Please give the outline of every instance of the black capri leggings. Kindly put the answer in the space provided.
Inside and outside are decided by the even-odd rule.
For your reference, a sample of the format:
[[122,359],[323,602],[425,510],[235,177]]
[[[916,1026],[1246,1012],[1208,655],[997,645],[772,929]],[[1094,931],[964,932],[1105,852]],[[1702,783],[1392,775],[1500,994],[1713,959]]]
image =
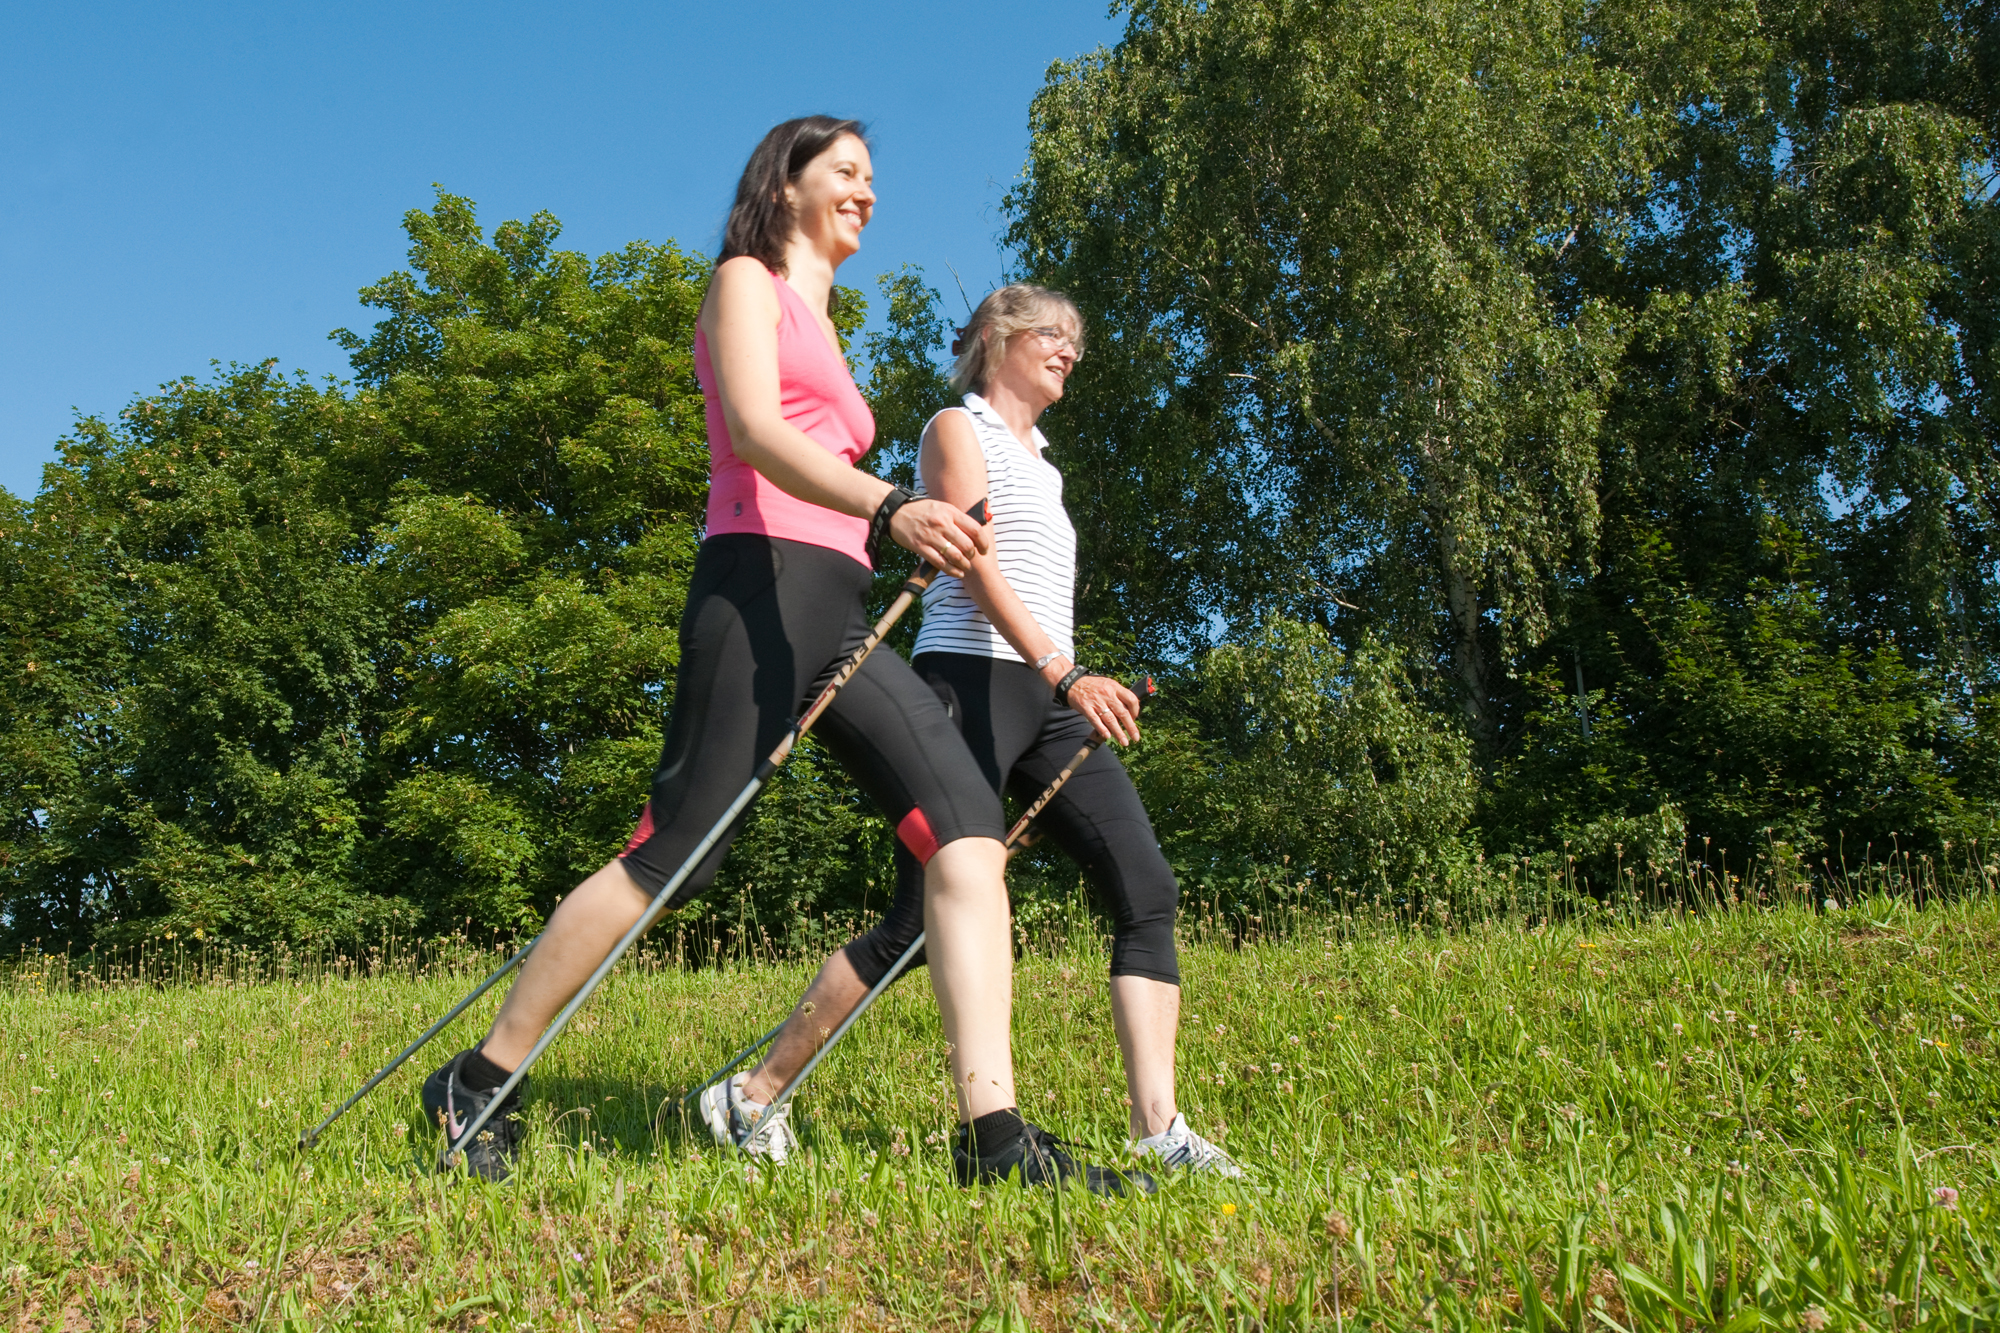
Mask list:
[[[699,549],[680,631],[680,659],[672,715],[647,806],[622,857],[628,873],[656,896],[732,802],[798,715],[870,630],[863,599],[872,581],[868,569],[845,555],[812,544],[735,532],[709,537]],[[1003,838],[1002,807],[936,695],[899,656],[885,648],[872,653],[819,720],[815,732],[896,827],[899,853],[919,868],[943,845],[964,837]],[[675,893],[670,908],[688,902],[710,885],[743,821],[739,820]]]
[[[1140,799],[1117,756],[1107,747],[1096,750],[1037,818],[1038,826],[1081,866],[1114,923],[1110,974],[1139,976],[1179,985],[1173,929],[1179,889]],[[984,777],[996,793],[1004,787],[1026,802],[1038,796],[1095,731],[1078,713],[1055,702],[1041,676],[1026,664],[976,655],[936,652],[919,655],[912,664],[961,731]],[[923,929],[923,867],[901,844],[897,845],[898,892],[882,923],[844,948],[861,981],[873,987]]]

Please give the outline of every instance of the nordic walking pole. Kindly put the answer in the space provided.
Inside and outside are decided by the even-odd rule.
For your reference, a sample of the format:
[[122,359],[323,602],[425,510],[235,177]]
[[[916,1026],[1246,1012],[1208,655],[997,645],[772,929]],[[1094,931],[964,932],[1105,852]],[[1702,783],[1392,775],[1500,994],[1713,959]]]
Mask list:
[[466,1009],[523,961],[539,939],[539,934],[515,953],[442,1017],[367,1081],[351,1096],[310,1131],[301,1134],[296,1148],[302,1152],[314,1146],[319,1136],[348,1110],[410,1058]]
[[784,1028],[785,1022],[781,1021],[753,1044],[742,1049],[730,1061],[699,1084],[682,1100],[689,1103],[703,1091],[731,1073],[746,1060],[771,1044]]
[[[746,1137],[741,1147],[746,1149],[774,1122],[771,1112],[784,1105],[839,1040],[891,983],[899,977],[926,942],[927,933],[921,932],[831,1034],[795,1076],[776,1094],[759,1122]],[[1003,842],[1009,859],[1021,846],[1030,824],[1089,757],[1104,743],[1104,737],[1094,736],[1084,744],[1015,823]],[[1152,678],[1146,675],[1134,690],[1143,709],[1144,701],[1158,692]],[[784,1026],[782,1022],[759,1046],[769,1043]]]
[[[938,572],[926,562],[922,562],[860,646],[840,665],[821,692],[759,766],[747,784],[633,924],[546,1029],[458,1139],[461,1144],[474,1141],[492,1115],[501,1107],[535,1062],[628,949],[663,912],[677,890],[694,871],[790,755],[800,738],[808,731]],[[986,521],[986,501],[982,499],[966,512],[982,526]],[[463,1155],[460,1148],[446,1148],[441,1163],[448,1166]]]

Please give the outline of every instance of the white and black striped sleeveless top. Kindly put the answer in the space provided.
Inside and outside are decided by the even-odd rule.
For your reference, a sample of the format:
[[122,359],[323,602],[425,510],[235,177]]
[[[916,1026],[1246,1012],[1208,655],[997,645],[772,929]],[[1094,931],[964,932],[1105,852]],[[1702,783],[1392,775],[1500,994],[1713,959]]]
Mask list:
[[[1073,605],[1076,564],[1076,533],[1062,504],[1062,474],[1042,456],[1048,443],[1037,428],[1030,443],[1034,453],[1023,447],[997,413],[979,394],[966,394],[963,407],[945,409],[964,413],[971,421],[986,463],[993,543],[1001,572],[1058,650],[1073,654]],[[1019,662],[1024,660],[979,610],[958,579],[947,575],[936,578],[924,593],[924,615],[913,653],[936,651],[978,655]]]

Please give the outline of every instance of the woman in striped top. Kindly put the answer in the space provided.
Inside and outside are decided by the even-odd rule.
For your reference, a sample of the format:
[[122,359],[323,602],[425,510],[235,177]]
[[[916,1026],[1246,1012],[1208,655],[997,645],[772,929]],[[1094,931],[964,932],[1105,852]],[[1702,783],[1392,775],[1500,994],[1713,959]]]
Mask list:
[[[1034,423],[1059,398],[1082,349],[1082,318],[1067,296],[1019,283],[988,295],[961,334],[953,380],[965,400],[933,417],[922,439],[920,468],[926,493],[962,509],[984,496],[991,516],[991,550],[972,559],[964,577],[940,577],[929,588],[912,666],[938,694],[992,786],[1032,800],[1092,735],[1127,743],[1138,738],[1138,699],[1120,683],[1077,666],[1072,637],[1076,539],[1062,502],[1062,476],[1045,457],[1047,443]],[[1133,1151],[1157,1165],[1240,1176],[1237,1164],[1187,1126],[1174,1097],[1174,1059],[1180,996],[1173,928],[1178,887],[1137,794],[1116,755],[1100,747],[1040,814],[1037,827],[1082,866],[1115,924],[1110,969],[1114,1023],[1126,1067]],[[899,847],[897,897],[881,924],[827,960],[762,1065],[745,1078],[747,1096],[767,1100],[776,1093],[924,929],[922,869]],[[980,1165],[964,1143],[954,1155],[963,1180]]]

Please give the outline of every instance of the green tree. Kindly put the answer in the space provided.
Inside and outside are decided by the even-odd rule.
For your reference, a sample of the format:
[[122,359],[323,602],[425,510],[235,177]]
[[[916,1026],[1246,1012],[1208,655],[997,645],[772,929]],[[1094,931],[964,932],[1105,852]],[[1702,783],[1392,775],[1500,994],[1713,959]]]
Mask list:
[[1451,889],[1474,857],[1468,829],[1478,785],[1465,736],[1454,720],[1429,708],[1411,687],[1393,650],[1371,642],[1345,654],[1317,624],[1275,619],[1244,642],[1213,649],[1195,676],[1181,678],[1175,707],[1147,723],[1147,738],[1129,759],[1165,848],[1187,886],[1224,902],[1239,899],[1248,884],[1312,882],[1322,895],[1354,895],[1386,900]]
[[133,939],[161,931],[269,938],[355,933],[391,919],[399,904],[362,893],[356,875],[365,819],[359,779],[367,763],[368,706],[387,629],[358,538],[370,515],[350,505],[345,479],[369,472],[380,455],[381,421],[337,391],[285,380],[268,367],[231,368],[207,386],[183,379],[128,409],[117,426],[83,420],[17,527],[7,585],[10,668],[5,779],[15,794],[8,833],[6,922],[15,937]]
[[371,841],[368,876],[377,893],[409,893],[434,911],[492,926],[525,926],[619,846],[642,804],[678,657],[676,630],[706,493],[705,427],[692,365],[693,322],[706,280],[707,262],[643,241],[595,260],[556,248],[559,225],[547,214],[501,225],[486,239],[467,200],[441,192],[432,211],[406,214],[411,267],[363,290],[364,301],[387,312],[369,336],[339,334],[391,440],[384,466],[370,480],[385,508],[370,536],[371,559],[394,619],[377,743],[380,836]]
[[[1602,437],[1604,534],[1596,573],[1571,601],[1569,620],[1527,664],[1542,682],[1580,672],[1613,703],[1597,745],[1628,718],[1636,751],[1624,770],[1657,775],[1697,836],[1737,848],[1769,826],[1809,848],[1884,846],[1888,836],[1933,849],[2000,803],[1986,765],[2000,645],[1993,412],[1996,105],[1991,6],[1869,3],[1715,6],[1679,11],[1674,25],[1639,22],[1645,11],[1605,8],[1598,18],[1604,56],[1631,68],[1669,118],[1657,169],[1621,262],[1592,276],[1634,332]],[[1508,780],[1511,801],[1533,768],[1551,810],[1591,789],[1544,726],[1531,720]],[[1698,699],[1747,710],[1724,732]],[[1575,817],[1629,817],[1623,797]],[[1718,675],[1699,684],[1687,674],[1706,661]],[[1509,841],[1527,836],[1519,819],[1506,820]]]
[[1089,566],[1111,577],[1093,596],[1120,600],[1147,643],[1185,650],[1215,614],[1247,627],[1263,605],[1325,619],[1343,602],[1360,607],[1356,633],[1371,626],[1439,665],[1470,731],[1488,753],[1498,744],[1503,656],[1545,636],[1567,573],[1589,565],[1596,519],[1596,437],[1623,336],[1578,275],[1623,238],[1625,205],[1646,169],[1647,124],[1632,77],[1592,56],[1583,4],[1199,3],[1140,0],[1117,49],[1057,69],[1035,101],[1028,176],[1011,201],[1025,268],[1078,297],[1095,335],[1055,434],[1077,466]]

